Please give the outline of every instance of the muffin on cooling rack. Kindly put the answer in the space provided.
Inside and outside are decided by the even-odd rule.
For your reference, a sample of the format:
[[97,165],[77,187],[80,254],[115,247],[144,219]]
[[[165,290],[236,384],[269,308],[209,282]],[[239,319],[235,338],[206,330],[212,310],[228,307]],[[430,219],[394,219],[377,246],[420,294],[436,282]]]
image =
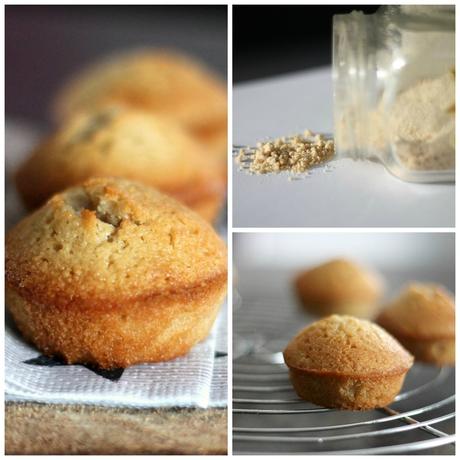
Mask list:
[[413,358],[396,340],[380,327],[368,321],[348,316],[332,315],[310,325],[293,338],[284,351],[284,358],[289,370],[290,378],[296,392],[303,399],[324,407],[355,410],[364,410],[382,407],[392,402],[401,389],[406,374],[413,364]]
[[146,112],[118,106],[111,106],[88,113],[72,117],[38,147],[18,170],[16,177],[17,188],[27,206],[31,208],[40,205],[53,194],[94,176],[114,176],[135,180],[154,187],[178,199],[199,213],[208,220],[214,220],[223,202],[226,186],[220,168],[214,156],[207,154],[205,148],[197,142],[179,125],[172,121]]
[[325,316],[331,314],[347,314],[359,317],[370,318],[374,316],[377,310],[378,301],[383,291],[383,283],[379,276],[349,260],[343,259],[336,259],[310,269],[299,274],[295,280],[295,289],[302,304],[307,311],[320,316]]
[[199,139],[215,151],[222,161],[221,167],[226,166],[227,150],[227,104],[226,85],[204,66],[192,59],[173,52],[147,49],[129,52],[113,56],[91,66],[67,84],[58,95],[54,107],[56,119],[60,120],[81,111],[92,110],[96,107],[109,103],[121,103],[175,119],[185,127]]
[[455,364],[455,308],[453,298],[443,287],[433,284],[414,283],[410,285],[401,293],[399,297],[383,310],[377,318],[377,322],[400,341],[418,360],[442,366]]
[[227,279],[226,248],[211,226],[193,212],[174,200],[152,189],[136,183],[119,179],[95,178],[54,196],[41,208],[23,220],[8,233],[6,240],[6,293],[7,305],[20,331],[45,354],[59,356],[69,363],[92,363],[104,368],[125,367],[135,363],[165,361],[187,353],[192,346],[207,336],[226,292]]

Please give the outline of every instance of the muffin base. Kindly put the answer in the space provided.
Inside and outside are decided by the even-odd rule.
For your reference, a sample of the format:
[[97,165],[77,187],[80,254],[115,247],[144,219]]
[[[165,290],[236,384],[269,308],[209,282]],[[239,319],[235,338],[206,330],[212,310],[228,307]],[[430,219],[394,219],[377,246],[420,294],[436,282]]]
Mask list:
[[353,410],[368,410],[385,406],[391,403],[399,392],[403,384],[406,372],[386,376],[366,377],[351,377],[316,373],[295,369],[289,369],[290,379],[298,396],[307,401],[323,407]]
[[440,366],[455,366],[455,338],[437,339],[425,340],[404,338],[395,335],[395,336],[405,348],[413,354],[416,360]]
[[318,316],[328,316],[334,314],[355,316],[359,318],[368,319],[375,317],[377,310],[377,306],[368,303],[352,302],[348,302],[329,304],[325,304],[311,303],[303,299],[301,294],[299,294],[301,299],[303,309],[308,312]]
[[138,363],[167,361],[185,354],[197,343],[207,336],[214,322],[226,292],[226,278],[221,277],[209,285],[178,293],[144,299],[123,301],[114,306],[98,304],[94,306],[83,306],[69,305],[65,307],[38,304],[25,298],[7,285],[6,292],[7,305],[21,333],[45,355],[60,357],[70,364],[94,364],[104,369],[123,368]]

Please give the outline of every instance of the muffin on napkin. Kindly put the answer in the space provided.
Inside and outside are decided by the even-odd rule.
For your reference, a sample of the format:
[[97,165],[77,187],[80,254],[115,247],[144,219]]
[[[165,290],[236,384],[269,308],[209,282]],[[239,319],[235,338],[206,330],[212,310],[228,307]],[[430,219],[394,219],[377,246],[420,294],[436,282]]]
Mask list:
[[8,234],[6,240],[6,304],[22,334],[45,354],[62,357],[66,362],[95,364],[103,368],[126,367],[135,363],[165,361],[187,353],[193,345],[207,336],[226,292],[227,280],[226,248],[211,226],[196,214],[176,201],[149,187],[125,180],[108,178],[95,178],[53,196],[45,205],[17,224]]

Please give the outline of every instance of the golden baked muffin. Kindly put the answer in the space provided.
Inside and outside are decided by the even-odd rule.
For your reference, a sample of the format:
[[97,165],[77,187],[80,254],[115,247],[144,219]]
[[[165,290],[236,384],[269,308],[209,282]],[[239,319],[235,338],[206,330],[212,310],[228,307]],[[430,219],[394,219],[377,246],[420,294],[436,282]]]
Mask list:
[[455,364],[455,308],[452,296],[441,285],[414,283],[407,287],[394,301],[383,310],[377,318],[377,322],[400,341],[418,360],[442,366]]
[[78,112],[90,110],[101,105],[114,102],[148,110],[175,119],[200,139],[215,149],[226,163],[227,153],[227,102],[226,85],[199,62],[174,52],[153,50],[139,50],[112,56],[91,66],[67,84],[58,95],[54,107],[56,119],[60,120]]
[[284,358],[289,370],[290,378],[296,392],[303,399],[324,407],[355,410],[366,410],[381,407],[391,403],[400,390],[406,374],[413,364],[413,358],[396,340],[380,327],[368,321],[348,316],[332,315],[309,325],[293,338],[284,351]]
[[138,181],[154,187],[178,199],[211,221],[215,218],[223,202],[226,186],[215,158],[203,154],[204,147],[193,139],[181,126],[170,120],[159,117],[147,112],[119,106],[109,106],[91,113],[76,115],[63,124],[60,129],[39,145],[18,171],[16,177],[17,188],[25,203],[31,209],[44,203],[51,195],[94,176],[110,176],[121,177]]
[[60,356],[68,363],[92,363],[104,368],[126,367],[135,363],[165,361],[187,353],[191,347],[207,336],[226,292],[227,280],[226,248],[211,226],[195,213],[174,200],[146,186],[121,179],[93,178],[82,184],[55,195],[42,207],[24,219],[8,233],[6,240],[6,295],[7,305],[20,331],[44,354]]
[[295,281],[295,288],[304,308],[310,312],[320,316],[325,316],[331,314],[346,314],[369,319],[375,315],[379,299],[382,294],[383,284],[380,278],[375,274],[351,261],[344,259],[336,259],[310,269],[299,274]]

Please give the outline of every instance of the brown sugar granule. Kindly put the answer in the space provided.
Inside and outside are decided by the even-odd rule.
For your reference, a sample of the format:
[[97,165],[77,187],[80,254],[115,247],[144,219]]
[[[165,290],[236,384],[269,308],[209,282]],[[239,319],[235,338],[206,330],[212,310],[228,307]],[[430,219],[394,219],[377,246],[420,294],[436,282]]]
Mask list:
[[311,132],[306,131],[303,137],[299,135],[287,138],[278,138],[270,141],[258,143],[254,149],[246,148],[239,151],[236,157],[236,162],[244,169],[251,173],[259,174],[276,173],[283,171],[287,171],[295,173],[303,173],[315,166],[322,164],[333,157],[335,152],[334,144],[333,140],[326,140],[323,136],[319,135],[312,136]]

